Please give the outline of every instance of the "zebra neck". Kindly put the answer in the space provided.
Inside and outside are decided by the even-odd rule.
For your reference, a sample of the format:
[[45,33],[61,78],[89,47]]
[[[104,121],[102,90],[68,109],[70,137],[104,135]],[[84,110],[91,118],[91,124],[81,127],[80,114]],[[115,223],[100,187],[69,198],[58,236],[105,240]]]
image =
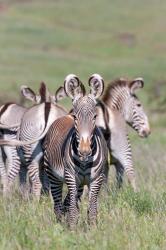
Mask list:
[[125,109],[126,103],[129,97],[129,94],[125,87],[122,88],[118,87],[114,89],[108,94],[110,95],[106,97],[108,98],[104,98],[103,101],[112,111],[119,112],[124,116],[125,116]]

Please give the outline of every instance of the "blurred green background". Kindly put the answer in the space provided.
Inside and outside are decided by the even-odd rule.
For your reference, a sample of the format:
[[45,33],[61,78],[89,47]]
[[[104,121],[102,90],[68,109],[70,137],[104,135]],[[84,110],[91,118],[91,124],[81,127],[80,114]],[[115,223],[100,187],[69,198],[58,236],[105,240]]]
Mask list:
[[42,80],[47,83],[51,91],[55,91],[57,87],[63,83],[65,76],[69,73],[75,73],[86,83],[89,76],[93,73],[97,73],[101,74],[107,83],[112,79],[118,77],[143,77],[145,81],[145,91],[141,91],[145,104],[149,104],[149,108],[159,108],[161,100],[162,106],[165,99],[164,93],[166,90],[166,78],[165,74],[166,64],[166,34],[165,30],[166,20],[166,2],[161,0],[125,0],[81,1],[72,0],[68,1],[16,0],[0,0],[0,87],[2,99],[16,99],[18,96],[18,92],[20,84],[28,84],[36,89]]
[[[91,74],[98,73],[102,75],[106,84],[116,77],[126,77],[130,78],[143,77],[145,82],[145,88],[139,91],[138,95],[144,105],[149,117],[152,133],[148,139],[141,140],[135,132],[130,134],[138,185],[140,192],[135,195],[126,186],[116,195],[113,191],[109,196],[101,195],[98,227],[89,231],[86,222],[86,212],[87,202],[83,203],[77,233],[73,234],[60,225],[55,223],[52,205],[49,198],[45,200],[40,204],[22,201],[16,194],[11,203],[5,203],[0,196],[0,249],[102,249],[155,249],[166,249],[166,165],[166,119],[165,115],[166,107],[166,0],[95,0],[91,1],[63,0],[0,0],[0,103],[13,100],[20,103],[19,88],[21,84],[29,85],[37,91],[41,81],[45,81],[52,93],[62,84],[66,75],[72,73],[77,74],[85,84]],[[111,174],[110,181],[110,187],[114,181]],[[69,100],[64,100],[66,106]]]

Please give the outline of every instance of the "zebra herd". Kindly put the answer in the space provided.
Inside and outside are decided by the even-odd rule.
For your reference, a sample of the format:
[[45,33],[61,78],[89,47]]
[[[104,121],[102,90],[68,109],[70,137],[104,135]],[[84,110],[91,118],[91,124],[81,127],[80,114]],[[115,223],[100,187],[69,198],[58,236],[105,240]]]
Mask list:
[[[88,221],[91,225],[96,223],[98,194],[104,181],[107,185],[109,166],[109,154],[111,164],[115,165],[117,183],[118,187],[122,186],[124,171],[134,191],[137,189],[134,172],[130,142],[128,137],[126,124],[129,124],[137,132],[140,137],[146,137],[151,133],[147,116],[136,94],[137,89],[143,88],[144,82],[142,78],[138,78],[131,80],[120,78],[111,82],[104,92],[104,81],[100,75],[94,74],[90,77],[88,82],[90,89],[89,95],[87,92],[84,85],[76,75],[70,74],[64,79],[64,86],[59,88],[54,95],[50,94],[45,84],[41,83],[38,95],[31,89],[26,86],[21,86],[21,92],[23,96],[33,102],[32,107],[27,108],[11,103],[4,104],[0,109],[0,173],[4,196],[10,195],[14,180],[19,174],[20,182],[20,188],[23,194],[27,191],[27,175],[29,176],[32,195],[39,200],[42,189],[48,192],[51,191],[52,196],[54,203],[54,210],[58,221],[61,221],[64,215],[67,214],[67,222],[71,229],[75,228],[78,220],[79,209],[78,202],[80,201],[85,185],[88,187],[88,197],[89,201],[88,210]],[[72,108],[69,112],[56,103],[65,97],[69,97],[72,101]],[[64,182],[67,186],[67,193],[63,202],[62,195]]]

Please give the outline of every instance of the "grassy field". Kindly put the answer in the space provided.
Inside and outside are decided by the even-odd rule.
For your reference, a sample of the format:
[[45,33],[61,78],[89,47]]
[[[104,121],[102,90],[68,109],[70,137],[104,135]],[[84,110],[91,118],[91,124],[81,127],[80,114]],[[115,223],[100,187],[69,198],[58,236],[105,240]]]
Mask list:
[[[157,0],[116,0],[72,1],[36,0],[0,0],[0,103],[13,100],[19,102],[20,98],[18,93],[20,84],[28,84],[36,90],[43,79],[53,93],[59,85],[63,84],[65,76],[69,73],[76,73],[85,84],[92,73],[98,73],[102,75],[106,83],[116,77],[143,77],[145,81],[145,88],[139,92],[139,96],[142,101],[149,116],[152,132],[151,136],[146,140],[140,139],[135,132],[129,131],[132,144],[134,165],[136,170],[139,191],[136,195],[130,190],[126,182],[123,189],[117,193],[113,188],[114,178],[114,171],[111,167],[110,180],[111,193],[107,195],[104,191],[100,194],[98,223],[97,227],[89,230],[86,220],[87,199],[82,202],[79,224],[76,232],[72,233],[65,226],[56,223],[50,198],[43,197],[39,204],[34,201],[23,201],[18,192],[14,192],[10,201],[5,201],[0,194],[0,250],[13,249],[58,249],[104,249],[155,250],[166,249],[166,121],[165,116],[166,104],[166,39],[165,24],[166,2]],[[69,101],[65,101],[66,106]]]

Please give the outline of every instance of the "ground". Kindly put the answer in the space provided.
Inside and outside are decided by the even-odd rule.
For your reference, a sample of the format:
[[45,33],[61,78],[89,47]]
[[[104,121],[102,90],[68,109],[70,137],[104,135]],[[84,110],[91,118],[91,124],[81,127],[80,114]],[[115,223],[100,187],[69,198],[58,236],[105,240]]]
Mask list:
[[[0,0],[0,103],[13,100],[19,102],[19,85],[24,84],[29,85],[37,91],[39,84],[43,79],[48,85],[53,94],[59,86],[63,84],[65,76],[70,73],[77,74],[85,84],[91,74],[98,73],[102,75],[106,83],[117,77],[143,77],[145,82],[145,88],[139,91],[138,95],[148,114],[150,122],[152,133],[148,139],[140,139],[136,133],[129,129],[139,192],[134,194],[125,180],[123,189],[117,192],[113,186],[114,180],[114,170],[111,166],[109,181],[110,193],[102,191],[99,200],[98,226],[89,230],[86,220],[87,199],[82,200],[79,223],[76,232],[72,233],[67,228],[65,224],[57,224],[54,216],[52,201],[47,197],[43,197],[39,204],[32,200],[26,201],[22,200],[18,192],[13,192],[11,200],[4,200],[0,194],[0,250],[13,249],[119,249],[141,250],[148,249],[166,249],[166,157],[165,153],[166,141],[166,133],[165,106],[162,106],[165,99],[166,81],[166,43],[165,22],[166,2],[154,0],[128,0],[124,1],[120,0],[70,1],[36,0],[32,1],[20,0]],[[68,106],[68,99],[61,103]]]

